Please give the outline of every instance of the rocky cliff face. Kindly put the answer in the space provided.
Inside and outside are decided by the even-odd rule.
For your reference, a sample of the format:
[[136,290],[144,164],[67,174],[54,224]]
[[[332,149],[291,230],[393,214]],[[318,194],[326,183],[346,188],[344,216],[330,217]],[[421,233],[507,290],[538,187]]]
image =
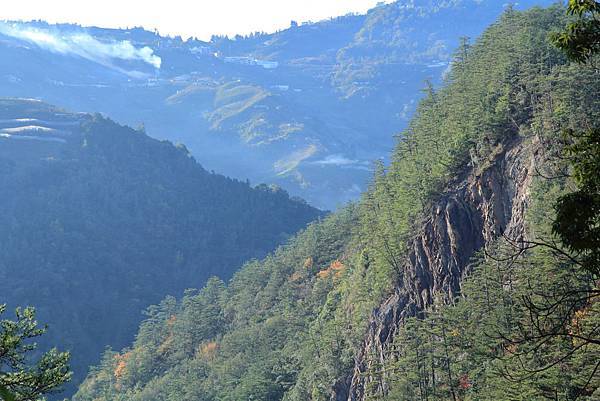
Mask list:
[[[524,217],[529,201],[529,191],[541,148],[536,140],[526,140],[522,138],[515,138],[497,148],[486,162],[472,169],[460,180],[449,186],[445,194],[436,202],[418,235],[411,241],[409,252],[404,263],[404,274],[399,280],[394,293],[375,310],[352,376],[338,383],[335,389],[336,395],[331,399],[337,401],[360,401],[365,399],[365,389],[373,384],[366,372],[375,364],[385,363],[386,350],[406,318],[415,315],[434,303],[434,298],[451,299],[460,293],[462,280],[469,267],[470,261],[475,253],[485,248],[502,234],[517,240],[524,235]],[[377,383],[375,387],[386,384]]]

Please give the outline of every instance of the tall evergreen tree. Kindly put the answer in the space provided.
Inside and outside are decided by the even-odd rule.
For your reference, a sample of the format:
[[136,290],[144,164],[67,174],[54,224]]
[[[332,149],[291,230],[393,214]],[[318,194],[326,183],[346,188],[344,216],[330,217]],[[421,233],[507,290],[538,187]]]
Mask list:
[[[70,355],[53,349],[43,354],[36,363],[31,363],[32,356],[35,352],[37,347],[32,340],[44,334],[46,329],[40,326],[35,318],[35,311],[32,307],[23,309],[18,308],[15,313],[17,317],[13,320],[6,319],[0,320],[0,397],[7,401],[37,401],[42,399],[44,395],[50,394],[59,391],[61,386],[70,380],[71,374],[68,365]],[[6,312],[6,305],[0,305],[0,316]]]

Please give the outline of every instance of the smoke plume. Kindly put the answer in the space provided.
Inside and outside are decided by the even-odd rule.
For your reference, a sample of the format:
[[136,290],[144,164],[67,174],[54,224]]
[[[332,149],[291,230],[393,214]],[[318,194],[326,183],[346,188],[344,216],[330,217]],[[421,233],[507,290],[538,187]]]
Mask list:
[[101,41],[84,32],[62,33],[15,23],[0,22],[0,34],[16,38],[36,45],[42,48],[56,53],[76,55],[103,65],[112,66],[112,60],[123,60],[142,61],[159,70],[161,63],[161,58],[154,54],[154,50],[147,46],[139,48],[135,47],[130,41]]

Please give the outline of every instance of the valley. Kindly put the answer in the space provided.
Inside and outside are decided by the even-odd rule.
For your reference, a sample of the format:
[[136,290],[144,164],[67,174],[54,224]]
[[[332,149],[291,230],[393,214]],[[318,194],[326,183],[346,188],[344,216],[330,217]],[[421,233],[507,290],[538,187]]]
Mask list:
[[526,0],[514,5],[487,0],[400,0],[379,4],[365,14],[350,14],[317,22],[291,22],[288,29],[204,40],[167,36],[142,28],[113,29],[36,21],[0,20],[0,401],[372,401],[597,401],[600,397],[600,3],[593,0],[561,2]]
[[[369,182],[375,160],[386,160],[393,148],[393,137],[406,129],[427,81],[439,85],[462,37],[476,38],[502,11],[504,5],[493,1],[455,0],[441,3],[430,1],[416,7],[402,1],[377,7],[365,15],[349,15],[315,23],[298,24],[280,32],[231,38],[215,37],[209,42],[161,36],[139,28],[120,30],[37,23],[22,24],[6,22],[0,27],[0,77],[3,81],[3,96],[32,97],[76,111],[99,112],[121,123],[136,127],[143,125],[150,136],[185,144],[199,161],[212,170],[257,184],[274,183],[320,208],[332,210],[358,198]],[[108,52],[112,48],[132,46],[126,58]],[[526,0],[517,6],[550,5],[551,1]],[[58,48],[47,47],[56,35],[62,37]],[[81,47],[93,43],[96,54]],[[44,42],[35,42],[38,37],[49,38]],[[460,27],[452,23],[461,19]]]

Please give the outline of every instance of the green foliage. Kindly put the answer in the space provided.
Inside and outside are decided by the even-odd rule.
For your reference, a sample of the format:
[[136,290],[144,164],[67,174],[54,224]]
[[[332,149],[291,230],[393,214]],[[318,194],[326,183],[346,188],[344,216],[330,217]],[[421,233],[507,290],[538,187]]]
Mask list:
[[[36,355],[37,344],[31,341],[44,334],[46,329],[39,326],[35,318],[35,310],[31,308],[22,309],[17,308],[15,312],[16,320],[4,319],[0,321],[0,396],[5,401],[33,401],[42,400],[44,395],[50,394],[59,391],[62,385],[70,380],[72,374],[69,369],[68,364],[70,357],[69,353],[61,353],[53,349],[39,356],[37,362],[32,363],[32,357]],[[6,312],[6,305],[0,305],[0,316]]]
[[562,32],[556,33],[552,36],[554,43],[572,60],[578,62],[587,62],[592,60],[595,54],[600,53],[600,3],[594,0],[569,0],[568,9],[569,14],[576,16],[577,20],[570,22]]
[[[510,10],[473,45],[464,40],[443,89],[435,90],[430,84],[409,129],[400,138],[390,166],[378,165],[370,188],[358,205],[353,205],[312,226],[264,260],[249,262],[226,286],[211,284],[211,306],[191,293],[178,302],[170,298],[150,311],[150,317],[142,326],[133,347],[118,354],[107,353],[102,364],[91,372],[74,400],[166,400],[187,399],[230,401],[251,399],[297,401],[330,399],[333,387],[351,372],[372,312],[403,278],[408,240],[412,238],[437,199],[469,171],[477,174],[489,167],[490,160],[517,138],[527,145],[537,141],[555,143],[560,129],[574,128],[599,118],[600,84],[592,69],[575,68],[551,43],[547,35],[565,23],[563,7],[519,13]],[[577,347],[564,341],[544,343],[539,353],[534,346],[524,348],[529,366],[521,366],[517,358],[502,359],[516,335],[531,328],[523,296],[533,294],[536,287],[551,295],[561,288],[587,288],[590,282],[569,273],[569,261],[556,260],[552,252],[535,250],[519,256],[509,267],[482,256],[465,286],[465,300],[448,307],[442,295],[425,319],[409,321],[398,337],[385,366],[377,366],[365,373],[374,378],[374,384],[389,384],[390,394],[377,393],[386,386],[372,386],[372,399],[428,399],[537,400],[556,389],[561,395],[597,385],[582,383],[590,371],[589,359],[597,356],[595,347],[571,354],[567,366],[549,370],[543,377],[513,383],[505,372],[526,376],[526,370],[548,365],[554,357]],[[564,192],[562,187],[539,189],[540,207],[532,210],[532,221],[551,212],[549,205]],[[551,317],[551,323],[577,312],[561,310]],[[533,225],[532,231],[549,232],[548,221]],[[511,246],[497,244],[498,260]]]
[[4,401],[16,401],[15,396],[3,386],[0,385],[0,398],[1,396]]
[[426,88],[426,96],[417,109],[417,115],[399,141],[391,165],[386,172],[382,165],[376,171],[373,185],[361,204],[362,215],[361,235],[370,245],[370,254],[387,263],[379,271],[388,270],[388,276],[401,273],[401,261],[404,254],[404,245],[421,222],[421,218],[448,185],[461,177],[467,166],[479,172],[488,166],[488,161],[508,143],[516,138],[537,136],[545,140],[556,140],[556,127],[576,127],[598,119],[600,91],[597,77],[592,70],[575,68],[567,64],[560,52],[555,49],[548,39],[548,33],[560,26],[564,18],[562,8],[554,7],[546,10],[534,9],[525,13],[509,11],[474,44],[470,45],[465,41],[458,51],[445,87],[436,92],[429,84]]
[[[73,366],[75,381],[84,379],[89,365],[98,360],[106,345],[121,348],[131,341],[142,319],[140,311],[170,294],[182,294],[186,288],[203,285],[212,275],[228,279],[246,260],[264,256],[298,230],[324,214],[301,201],[292,199],[284,190],[263,185],[253,188],[249,184],[206,171],[190,155],[186,148],[162,142],[98,116],[84,116],[82,128],[77,124],[65,143],[1,139],[0,158],[13,167],[0,170],[0,211],[0,294],[8,305],[32,304],[38,307],[39,316],[55,328],[41,341],[73,349]],[[3,119],[12,119],[25,116],[51,122],[62,118],[78,116],[61,111],[47,111],[40,102],[2,101],[0,109]]]
[[[351,207],[312,226],[262,262],[251,262],[235,275],[226,288],[220,280],[213,279],[200,291],[189,291],[179,303],[169,297],[159,305],[148,310],[148,318],[142,325],[133,347],[118,354],[107,352],[100,366],[93,370],[74,398],[79,401],[94,399],[104,400],[127,399],[148,401],[170,399],[231,400],[249,399],[264,400],[279,400],[295,383],[302,367],[299,362],[327,333],[313,331],[319,312],[334,284],[334,277],[320,278],[317,273],[327,268],[347,249],[352,227],[356,224],[355,209]],[[320,349],[325,349],[327,344],[318,344]]]
[[[580,256],[583,267],[596,276],[600,275],[600,129],[595,121],[590,128],[583,132],[567,131],[565,135],[569,144],[565,149],[565,153],[570,163],[577,190],[566,194],[557,200],[556,207],[557,214],[552,230],[570,250]],[[568,12],[578,17],[577,21],[570,23],[562,33],[553,35],[555,43],[571,59],[580,63],[591,61],[600,51],[600,3],[593,0],[570,0]]]
[[[406,323],[390,348],[386,365],[378,367],[373,377],[387,383],[387,396],[372,391],[371,399],[416,400],[594,400],[600,384],[597,372],[600,355],[600,342],[586,340],[596,337],[600,319],[596,285],[589,275],[581,274],[578,265],[568,256],[550,247],[501,239],[474,262],[473,270],[463,284],[461,297],[448,304],[439,302],[420,319],[413,318]],[[552,216],[548,207],[567,190],[563,179],[551,181],[538,177],[532,191],[532,202],[528,215],[528,235],[539,241],[551,231]]]
[[[440,301],[421,319],[413,319],[406,323],[390,350],[387,364],[373,371],[372,399],[425,400],[595,400],[599,391],[598,362],[600,357],[598,291],[594,278],[598,265],[598,154],[597,135],[599,78],[589,67],[548,65],[540,71],[547,75],[531,77],[521,58],[520,72],[512,78],[511,87],[521,76],[533,78],[531,86],[524,82],[521,88],[538,87],[539,104],[499,104],[508,114],[496,121],[513,121],[520,134],[534,133],[547,142],[548,153],[563,153],[567,157],[556,163],[562,167],[554,171],[549,160],[546,168],[556,176],[552,181],[538,177],[527,221],[530,241],[522,242],[500,241],[474,264],[473,272],[463,285],[462,296],[448,305]],[[574,255],[581,256],[583,263],[548,240],[553,231]],[[563,146],[556,132],[566,125],[568,146]],[[572,166],[573,180],[567,180],[561,173],[566,164]],[[519,29],[511,34],[507,30],[505,38],[520,38]],[[592,127],[584,134],[573,134],[579,127]],[[556,217],[548,208],[556,203]],[[579,191],[569,192],[574,183]],[[515,15],[507,14],[505,18],[515,20]],[[558,86],[548,92],[548,84]],[[563,85],[571,81],[571,90]],[[581,262],[586,271],[579,270]],[[538,15],[538,23],[545,19]]]
[[[600,386],[600,382],[595,374],[596,362],[600,356],[600,346],[596,344],[582,344],[576,337],[567,335],[534,341],[524,340],[528,334],[536,332],[536,324],[549,324],[560,321],[563,329],[572,331],[579,330],[581,335],[592,334],[598,327],[598,305],[580,303],[576,312],[567,308],[568,303],[554,304],[564,300],[568,291],[583,291],[590,283],[573,278],[573,269],[568,269],[548,251],[537,249],[512,259],[510,264],[490,258],[481,261],[465,284],[463,297],[451,306],[440,306],[437,310],[429,311],[425,320],[411,320],[395,340],[391,358],[383,373],[389,386],[389,399],[406,400],[418,399],[441,400],[572,400],[576,396],[585,401]],[[530,303],[556,305],[550,314],[538,315],[540,321],[532,320]],[[511,247],[496,251],[495,257],[513,255]]]

